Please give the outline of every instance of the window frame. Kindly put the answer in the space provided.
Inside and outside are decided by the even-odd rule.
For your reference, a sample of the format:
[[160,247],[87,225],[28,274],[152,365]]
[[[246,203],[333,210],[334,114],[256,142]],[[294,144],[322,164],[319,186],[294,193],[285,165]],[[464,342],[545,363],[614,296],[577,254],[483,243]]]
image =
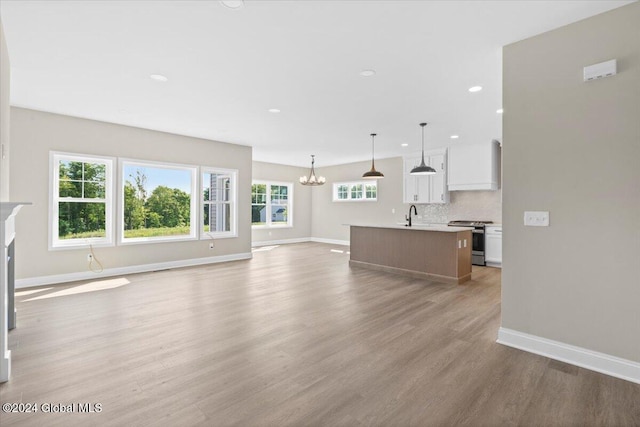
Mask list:
[[[140,244],[163,243],[181,241],[191,241],[199,239],[199,214],[198,209],[200,205],[198,192],[199,184],[199,167],[194,165],[125,158],[118,158],[118,185],[117,189],[118,205],[118,213],[117,244],[123,246]],[[124,185],[126,180],[123,175],[125,167],[129,165],[161,169],[188,170],[191,174],[190,226],[190,235],[147,237],[124,238],[124,228],[125,224],[124,217]]]
[[[234,238],[238,237],[238,218],[237,199],[238,173],[238,169],[229,169],[210,166],[200,166],[199,171],[199,187],[200,191],[199,195],[198,224],[199,239],[203,240],[227,238]],[[204,232],[204,220],[203,209],[209,202],[204,200],[204,173],[219,173],[231,175],[231,187],[229,205],[230,203],[231,231],[215,232]]]
[[[251,185],[260,184],[266,185],[267,192],[266,193],[266,224],[258,225],[251,224],[252,229],[291,228],[293,227],[293,195],[294,187],[293,182],[276,181],[268,180],[252,180]],[[287,223],[285,224],[278,223],[274,225],[272,223],[271,200],[271,185],[283,186],[287,187],[287,198],[288,202],[287,205],[288,212],[287,213]],[[254,206],[252,202],[250,206]]]
[[[114,164],[117,160],[113,157],[54,151],[49,152],[49,211],[48,249],[52,251],[84,248],[88,246],[103,247],[110,247],[115,245],[114,208],[113,186],[114,182]],[[105,203],[105,238],[59,239],[59,203],[66,198],[60,198],[60,186],[59,166],[61,160],[88,163],[100,163],[105,165],[105,196],[102,202],[93,203]]]
[[[332,198],[333,202],[377,202],[378,190],[378,180],[360,180],[358,181],[337,182],[333,183],[332,194]],[[352,198],[353,187],[358,185],[362,185],[362,191],[361,189],[362,197],[360,198]],[[376,188],[376,196],[372,198],[367,196],[367,186],[374,184]],[[347,198],[338,198],[340,192],[339,189],[342,186],[347,186]]]

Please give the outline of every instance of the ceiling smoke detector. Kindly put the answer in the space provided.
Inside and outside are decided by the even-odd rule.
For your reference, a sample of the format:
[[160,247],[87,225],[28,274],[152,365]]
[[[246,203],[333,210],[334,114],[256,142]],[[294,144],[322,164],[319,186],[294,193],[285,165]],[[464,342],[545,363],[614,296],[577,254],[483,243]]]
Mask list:
[[232,9],[239,9],[243,7],[244,5],[244,0],[220,0],[220,3],[227,8]]
[[153,80],[159,82],[167,82],[168,80],[169,79],[165,76],[160,74],[151,74],[149,77]]

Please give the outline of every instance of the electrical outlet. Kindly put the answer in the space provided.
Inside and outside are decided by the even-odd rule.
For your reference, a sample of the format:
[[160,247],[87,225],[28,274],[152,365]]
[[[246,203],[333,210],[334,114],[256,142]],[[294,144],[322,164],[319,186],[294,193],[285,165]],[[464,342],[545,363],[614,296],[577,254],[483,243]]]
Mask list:
[[209,249],[214,249],[214,244],[215,243],[211,242],[209,244]]
[[88,262],[92,262],[93,260],[93,256],[90,252],[88,255],[87,253],[87,260]]

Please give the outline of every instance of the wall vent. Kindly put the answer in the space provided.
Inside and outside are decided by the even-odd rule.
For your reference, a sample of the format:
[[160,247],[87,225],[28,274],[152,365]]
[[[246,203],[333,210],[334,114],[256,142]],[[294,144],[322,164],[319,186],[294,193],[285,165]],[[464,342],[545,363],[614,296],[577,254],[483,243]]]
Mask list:
[[616,58],[612,60],[607,61],[600,63],[591,65],[583,68],[583,78],[585,82],[601,78],[608,77],[612,76],[617,74],[617,65]]

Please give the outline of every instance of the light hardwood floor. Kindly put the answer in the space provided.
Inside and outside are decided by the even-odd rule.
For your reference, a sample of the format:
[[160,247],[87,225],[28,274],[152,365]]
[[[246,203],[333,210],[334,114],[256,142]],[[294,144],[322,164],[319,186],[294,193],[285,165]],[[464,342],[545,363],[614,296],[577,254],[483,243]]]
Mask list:
[[500,269],[474,267],[472,280],[462,285],[451,285],[349,267],[347,254],[330,251],[346,247],[307,243],[256,251],[252,260],[172,270],[24,291],[18,296],[18,328],[9,334],[13,358],[13,379],[0,386],[1,402],[74,403],[102,403],[100,414],[0,414],[0,425],[67,426],[81,425],[224,426],[352,426],[363,425],[396,426],[507,425],[640,426],[640,386],[494,343],[500,320]]

